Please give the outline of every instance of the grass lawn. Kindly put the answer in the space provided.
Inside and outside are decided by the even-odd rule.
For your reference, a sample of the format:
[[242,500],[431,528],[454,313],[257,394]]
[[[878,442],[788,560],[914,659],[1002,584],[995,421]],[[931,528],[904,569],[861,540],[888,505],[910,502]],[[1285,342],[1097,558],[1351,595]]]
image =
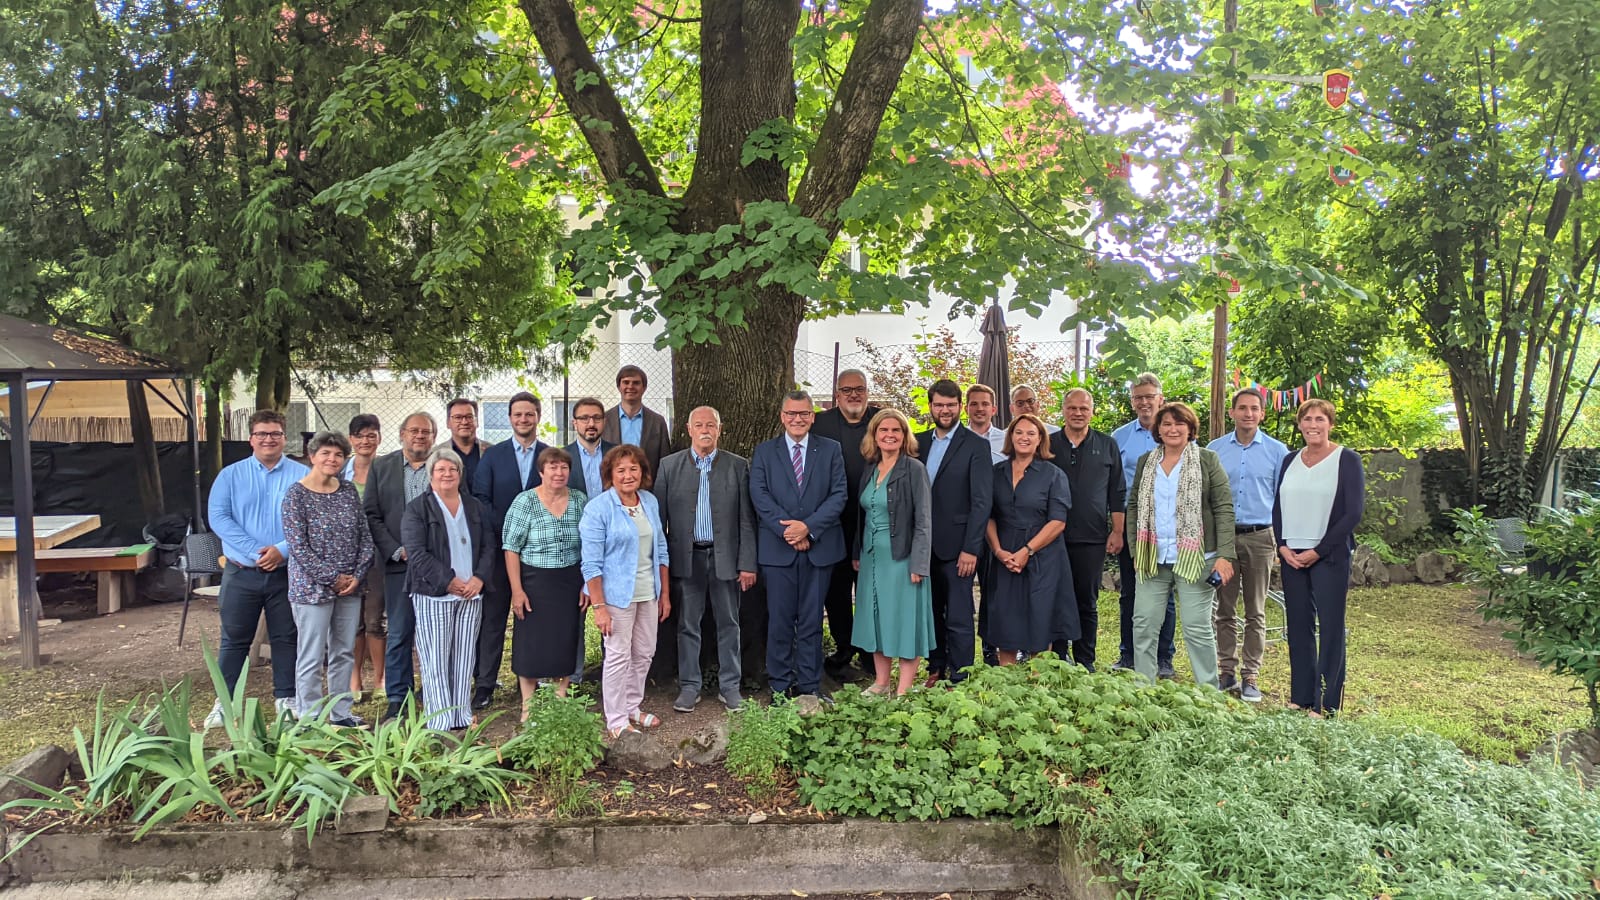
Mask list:
[[[1495,627],[1484,625],[1474,612],[1472,592],[1461,586],[1411,586],[1352,591],[1346,712],[1434,730],[1481,758],[1508,762],[1531,751],[1555,732],[1583,726],[1588,717],[1583,697],[1570,680],[1544,673],[1531,661],[1516,657]],[[194,670],[201,678],[193,693],[193,717],[198,722],[210,707],[211,691],[203,669],[186,660],[172,660],[141,678],[96,678],[60,665],[29,672],[16,667],[14,654],[0,664],[0,761],[9,760],[42,743],[56,743],[71,748],[73,726],[92,727],[96,694],[103,688],[109,701],[125,701],[160,688],[163,673],[170,680]],[[1260,681],[1270,707],[1282,706],[1288,687],[1287,653],[1283,643],[1269,644]],[[1104,667],[1115,661],[1118,641],[1117,597],[1108,593],[1102,597],[1099,655]],[[271,696],[264,672],[251,679],[253,694]],[[382,713],[381,703],[370,699],[357,710],[371,719]],[[598,635],[590,633],[589,657],[598,662]],[[1189,677],[1181,645],[1177,665],[1181,677]],[[507,670],[501,681],[515,685]]]

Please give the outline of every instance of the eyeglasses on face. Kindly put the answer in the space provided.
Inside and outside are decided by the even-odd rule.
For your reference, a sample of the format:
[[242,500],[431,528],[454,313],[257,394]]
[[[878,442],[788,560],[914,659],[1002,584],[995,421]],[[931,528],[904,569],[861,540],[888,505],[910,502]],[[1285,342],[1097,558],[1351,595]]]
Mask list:
[[265,440],[283,440],[285,436],[285,431],[252,431],[250,437]]
[[785,410],[781,412],[784,418],[795,419],[802,419],[811,417],[815,414],[813,410]]
[[474,414],[466,413],[468,414],[455,414],[448,417],[451,422],[462,422],[475,421],[476,417]]
[[574,416],[574,421],[579,422],[599,422],[604,420],[604,415],[592,414],[582,415]]
[[422,428],[408,428],[403,430],[403,434],[407,436],[430,436],[434,433],[432,429]]
[[842,386],[836,389],[838,393],[846,395],[857,396],[865,395],[868,389],[864,386],[846,387]]

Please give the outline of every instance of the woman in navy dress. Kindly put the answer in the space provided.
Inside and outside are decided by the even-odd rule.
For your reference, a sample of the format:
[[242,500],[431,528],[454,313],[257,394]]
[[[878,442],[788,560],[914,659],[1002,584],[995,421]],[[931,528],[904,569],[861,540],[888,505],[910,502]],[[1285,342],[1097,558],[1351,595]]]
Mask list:
[[1070,505],[1070,487],[1063,470],[1047,462],[1051,455],[1043,422],[1032,414],[1023,414],[1015,418],[1006,432],[1004,451],[1007,459],[994,466],[994,498],[986,535],[992,558],[983,583],[983,600],[987,613],[982,636],[987,644],[997,647],[1001,665],[1015,664],[1019,652],[1036,653],[1049,649],[1053,641],[1072,641],[1081,636],[1072,592],[1060,589],[1070,582],[1070,565],[1062,538]]

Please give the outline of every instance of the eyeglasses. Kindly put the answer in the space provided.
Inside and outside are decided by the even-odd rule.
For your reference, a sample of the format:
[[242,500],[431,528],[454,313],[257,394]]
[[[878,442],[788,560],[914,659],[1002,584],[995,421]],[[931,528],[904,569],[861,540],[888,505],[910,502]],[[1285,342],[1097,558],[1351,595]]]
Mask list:
[[281,440],[285,438],[285,432],[281,431],[253,431],[250,437],[265,440]]
[[867,389],[865,386],[849,387],[841,387],[836,388],[837,393],[855,396],[862,396],[867,394]]
[[1013,401],[1018,407],[1033,407],[1037,406],[1038,402],[1036,398],[1028,397],[1030,398],[1020,398]]
[[407,436],[430,436],[434,433],[432,429],[410,428],[406,428],[402,433]]
[[472,414],[458,414],[449,416],[449,421],[454,422],[462,422],[475,421],[476,417]]
[[796,411],[784,410],[781,414],[784,418],[795,419],[802,419],[811,417],[815,414],[813,410],[802,410]]
[[591,415],[574,416],[573,420],[577,422],[598,422],[603,421],[604,417],[603,415]]

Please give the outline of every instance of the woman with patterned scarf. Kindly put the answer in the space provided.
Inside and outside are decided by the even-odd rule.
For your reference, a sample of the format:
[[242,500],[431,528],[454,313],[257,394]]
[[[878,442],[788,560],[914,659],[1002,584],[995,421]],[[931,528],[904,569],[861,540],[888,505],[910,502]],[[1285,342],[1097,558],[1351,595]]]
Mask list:
[[1199,431],[1198,417],[1186,403],[1174,402],[1160,408],[1153,423],[1160,445],[1139,459],[1133,481],[1126,527],[1137,579],[1133,613],[1134,669],[1153,683],[1157,676],[1157,638],[1165,620],[1167,594],[1176,588],[1180,623],[1192,671],[1198,683],[1218,687],[1217,655],[1213,621],[1215,586],[1233,578],[1236,556],[1233,498],[1226,472],[1216,454],[1193,443]]

